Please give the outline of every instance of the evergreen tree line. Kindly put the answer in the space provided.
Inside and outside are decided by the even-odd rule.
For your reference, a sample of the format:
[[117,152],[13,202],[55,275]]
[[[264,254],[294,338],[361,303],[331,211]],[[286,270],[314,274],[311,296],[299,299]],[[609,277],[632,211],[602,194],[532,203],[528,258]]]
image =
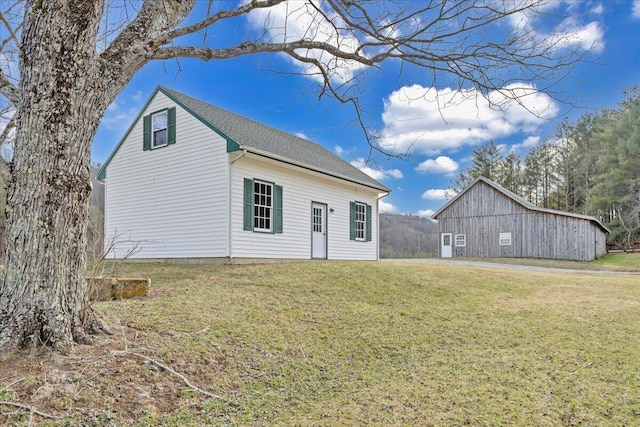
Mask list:
[[625,99],[616,109],[604,109],[600,112],[584,114],[573,123],[566,120],[557,126],[554,135],[533,148],[522,158],[512,150],[504,154],[504,148],[491,141],[474,150],[472,165],[452,180],[452,187],[459,192],[479,176],[484,176],[520,196],[541,207],[595,216],[611,230],[609,241],[640,240],[640,90],[635,87],[625,92]]

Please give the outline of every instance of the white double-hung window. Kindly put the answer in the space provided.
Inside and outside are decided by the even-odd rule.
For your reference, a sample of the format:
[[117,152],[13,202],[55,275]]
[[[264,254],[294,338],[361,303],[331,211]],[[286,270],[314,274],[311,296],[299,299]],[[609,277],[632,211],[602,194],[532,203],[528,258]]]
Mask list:
[[352,201],[350,204],[350,240],[368,242],[372,240],[372,206],[365,203],[356,201]]
[[279,234],[283,233],[283,192],[282,187],[274,183],[257,179],[244,178],[244,192],[243,229],[249,231]]
[[167,110],[166,110],[152,114],[152,144],[154,148],[157,147],[163,146],[168,144],[168,117]]
[[272,232],[273,203],[273,184],[255,180],[254,183],[254,225],[253,227],[254,231],[259,231]]
[[366,205],[362,203],[355,203],[355,240],[365,240],[366,215]]

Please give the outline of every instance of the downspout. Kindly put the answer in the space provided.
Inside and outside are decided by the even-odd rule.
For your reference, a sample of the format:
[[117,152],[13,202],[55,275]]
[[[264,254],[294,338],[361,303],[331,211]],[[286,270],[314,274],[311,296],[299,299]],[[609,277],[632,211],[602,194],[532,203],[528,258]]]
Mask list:
[[388,192],[378,196],[376,200],[376,211],[377,219],[376,223],[377,229],[376,234],[377,240],[376,238],[377,243],[376,248],[376,260],[380,261],[380,211],[379,213],[380,199],[381,199],[389,195],[390,193]]
[[232,186],[233,174],[232,167],[234,163],[246,155],[247,153],[246,149],[242,148],[242,153],[237,157],[230,161],[229,168],[228,187],[229,185],[227,197],[228,201],[228,231],[228,251],[229,259],[233,259],[233,255],[232,236],[233,235],[232,228],[233,213],[232,194]]

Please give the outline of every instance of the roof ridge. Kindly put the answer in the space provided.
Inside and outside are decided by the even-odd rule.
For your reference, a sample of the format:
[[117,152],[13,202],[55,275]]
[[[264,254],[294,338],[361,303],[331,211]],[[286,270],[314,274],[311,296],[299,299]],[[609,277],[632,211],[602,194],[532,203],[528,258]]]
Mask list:
[[202,100],[172,89],[162,86],[158,86],[159,90],[170,96],[197,115],[211,126],[232,140],[239,147],[256,149],[260,154],[264,153],[273,155],[278,160],[286,160],[294,164],[390,193],[390,189],[326,148],[320,144],[295,135],[235,112],[224,109]]
[[608,233],[611,231],[596,218],[592,216],[547,208],[540,207],[524,198],[507,189],[501,185],[481,175],[480,175],[470,184],[445,203],[443,206],[432,215],[434,219],[463,194],[471,188],[481,181],[507,196],[517,203],[521,204],[528,209],[537,211],[584,219],[594,222]]

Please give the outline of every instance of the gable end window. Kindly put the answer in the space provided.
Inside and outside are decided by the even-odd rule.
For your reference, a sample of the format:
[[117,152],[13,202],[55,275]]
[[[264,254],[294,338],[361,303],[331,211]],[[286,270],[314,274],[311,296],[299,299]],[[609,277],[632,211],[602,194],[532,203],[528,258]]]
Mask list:
[[143,150],[149,150],[166,146],[175,143],[176,139],[176,109],[173,107],[155,112],[143,117]]
[[503,233],[499,233],[499,245],[502,246],[510,246],[512,243],[511,232],[505,232]]
[[244,213],[243,230],[250,231],[281,234],[283,229],[282,224],[282,187],[270,182],[254,179],[244,178]]
[[458,247],[466,247],[466,234],[456,234],[455,237],[455,246]]
[[355,201],[350,203],[350,240],[363,241],[372,241],[371,219],[372,213],[371,205],[364,203]]

